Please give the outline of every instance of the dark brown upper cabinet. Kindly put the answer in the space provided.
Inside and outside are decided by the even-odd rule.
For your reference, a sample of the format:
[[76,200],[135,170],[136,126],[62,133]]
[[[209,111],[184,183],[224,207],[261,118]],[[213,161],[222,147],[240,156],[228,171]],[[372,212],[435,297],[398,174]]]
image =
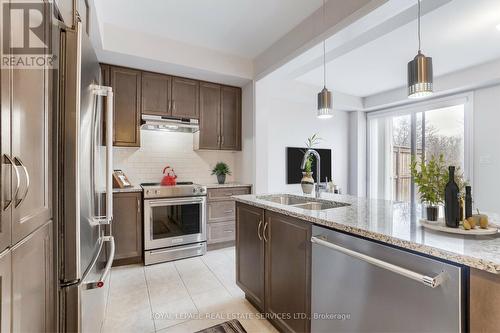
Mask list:
[[220,124],[221,86],[216,84],[206,83],[200,83],[200,131],[196,134],[199,135],[199,140],[194,141],[199,143],[199,147],[195,147],[201,149],[218,150],[220,147]]
[[141,114],[173,117],[171,118],[199,119],[200,129],[196,134],[194,149],[211,150],[241,150],[241,89],[237,87],[232,87],[162,74],[142,71],[111,65],[101,64],[103,84],[112,86],[114,93],[114,146],[139,147],[140,143]]
[[114,138],[113,142],[114,146],[140,147],[140,129],[141,121],[140,117],[141,97],[141,71],[126,68],[110,66],[110,84],[113,89],[114,95]]
[[241,89],[236,87],[223,86],[209,83],[200,83],[200,124],[199,139],[194,142],[198,144],[195,149],[223,150],[241,150]]
[[221,91],[221,114],[220,118],[221,140],[221,149],[226,150],[240,150],[241,132],[241,88],[222,86]]
[[171,103],[171,113],[172,117],[180,118],[199,119],[199,81],[176,77],[172,78]]
[[142,72],[142,97],[141,110],[142,114],[158,115],[163,116],[171,115],[170,110],[170,102],[171,98],[170,94],[172,82],[172,78],[170,76],[153,73]]

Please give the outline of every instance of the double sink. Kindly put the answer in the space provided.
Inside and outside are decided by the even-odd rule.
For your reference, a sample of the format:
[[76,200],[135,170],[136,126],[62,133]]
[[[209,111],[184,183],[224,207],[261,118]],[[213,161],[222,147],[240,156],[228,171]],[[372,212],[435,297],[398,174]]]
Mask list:
[[342,207],[349,206],[349,204],[340,202],[304,197],[286,194],[278,194],[276,195],[269,195],[257,197],[257,199],[263,200],[279,204],[303,209],[308,210],[323,210]]

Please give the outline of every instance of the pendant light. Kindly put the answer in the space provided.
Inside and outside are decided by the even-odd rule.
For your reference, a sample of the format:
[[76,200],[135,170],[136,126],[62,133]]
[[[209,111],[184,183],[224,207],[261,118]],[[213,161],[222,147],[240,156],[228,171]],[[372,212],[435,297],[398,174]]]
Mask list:
[[[325,44],[326,42],[324,38],[323,43],[323,68],[324,88],[318,94],[317,117],[321,119],[326,119],[334,117],[333,116],[332,103],[332,95],[330,91],[326,87],[326,48]],[[326,25],[325,12],[325,0],[323,0],[323,24]]]
[[418,0],[418,44],[419,46],[418,53],[413,60],[408,63],[408,98],[421,98],[429,96],[433,94],[433,74],[432,57],[426,57],[421,51],[421,30],[420,26],[421,14],[421,7],[420,0]]

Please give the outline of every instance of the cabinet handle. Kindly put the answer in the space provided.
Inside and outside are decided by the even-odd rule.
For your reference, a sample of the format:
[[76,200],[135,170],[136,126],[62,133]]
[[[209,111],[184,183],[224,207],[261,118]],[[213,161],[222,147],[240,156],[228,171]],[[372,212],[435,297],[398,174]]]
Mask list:
[[20,158],[16,156],[15,158],[14,156],[14,160],[18,166],[19,165],[22,168],[25,174],[26,178],[26,189],[21,199],[17,200],[16,199],[15,208],[16,208],[21,205],[21,204],[26,198],[28,194],[30,186],[30,178],[29,173],[26,167]]
[[222,134],[221,139],[221,144],[224,145],[224,137]]
[[175,111],[176,107],[175,100],[172,100],[172,111]]
[[166,111],[170,112],[171,110],[171,101],[169,98],[168,103],[167,109],[169,109]]
[[141,210],[140,200],[138,198],[137,200],[137,213],[140,214]]
[[232,208],[231,210],[226,210],[225,213],[228,214],[233,212]]
[[263,232],[262,231],[263,237],[265,242],[268,242],[268,238],[266,236],[266,230],[268,225],[267,221],[264,225]]
[[233,230],[226,230],[223,232],[228,233],[233,233]]
[[11,165],[14,170],[16,174],[16,189],[14,193],[11,198],[4,207],[4,211],[8,209],[12,204],[14,200],[14,198],[17,198],[17,196],[20,186],[20,176],[16,166],[13,160],[6,154],[4,154],[4,161]]
[[257,231],[259,240],[263,241],[261,240],[263,239],[260,232],[260,231],[262,223],[263,223],[262,220],[260,220],[258,225],[258,229]]

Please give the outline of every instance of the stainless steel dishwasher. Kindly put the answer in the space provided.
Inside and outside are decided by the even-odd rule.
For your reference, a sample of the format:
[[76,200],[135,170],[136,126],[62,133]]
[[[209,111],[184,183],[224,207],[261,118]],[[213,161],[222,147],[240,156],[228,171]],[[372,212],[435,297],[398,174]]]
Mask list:
[[463,281],[462,267],[450,264],[324,228],[314,226],[312,241],[312,312],[311,331],[315,333],[346,332],[461,332],[466,330],[465,325]]

